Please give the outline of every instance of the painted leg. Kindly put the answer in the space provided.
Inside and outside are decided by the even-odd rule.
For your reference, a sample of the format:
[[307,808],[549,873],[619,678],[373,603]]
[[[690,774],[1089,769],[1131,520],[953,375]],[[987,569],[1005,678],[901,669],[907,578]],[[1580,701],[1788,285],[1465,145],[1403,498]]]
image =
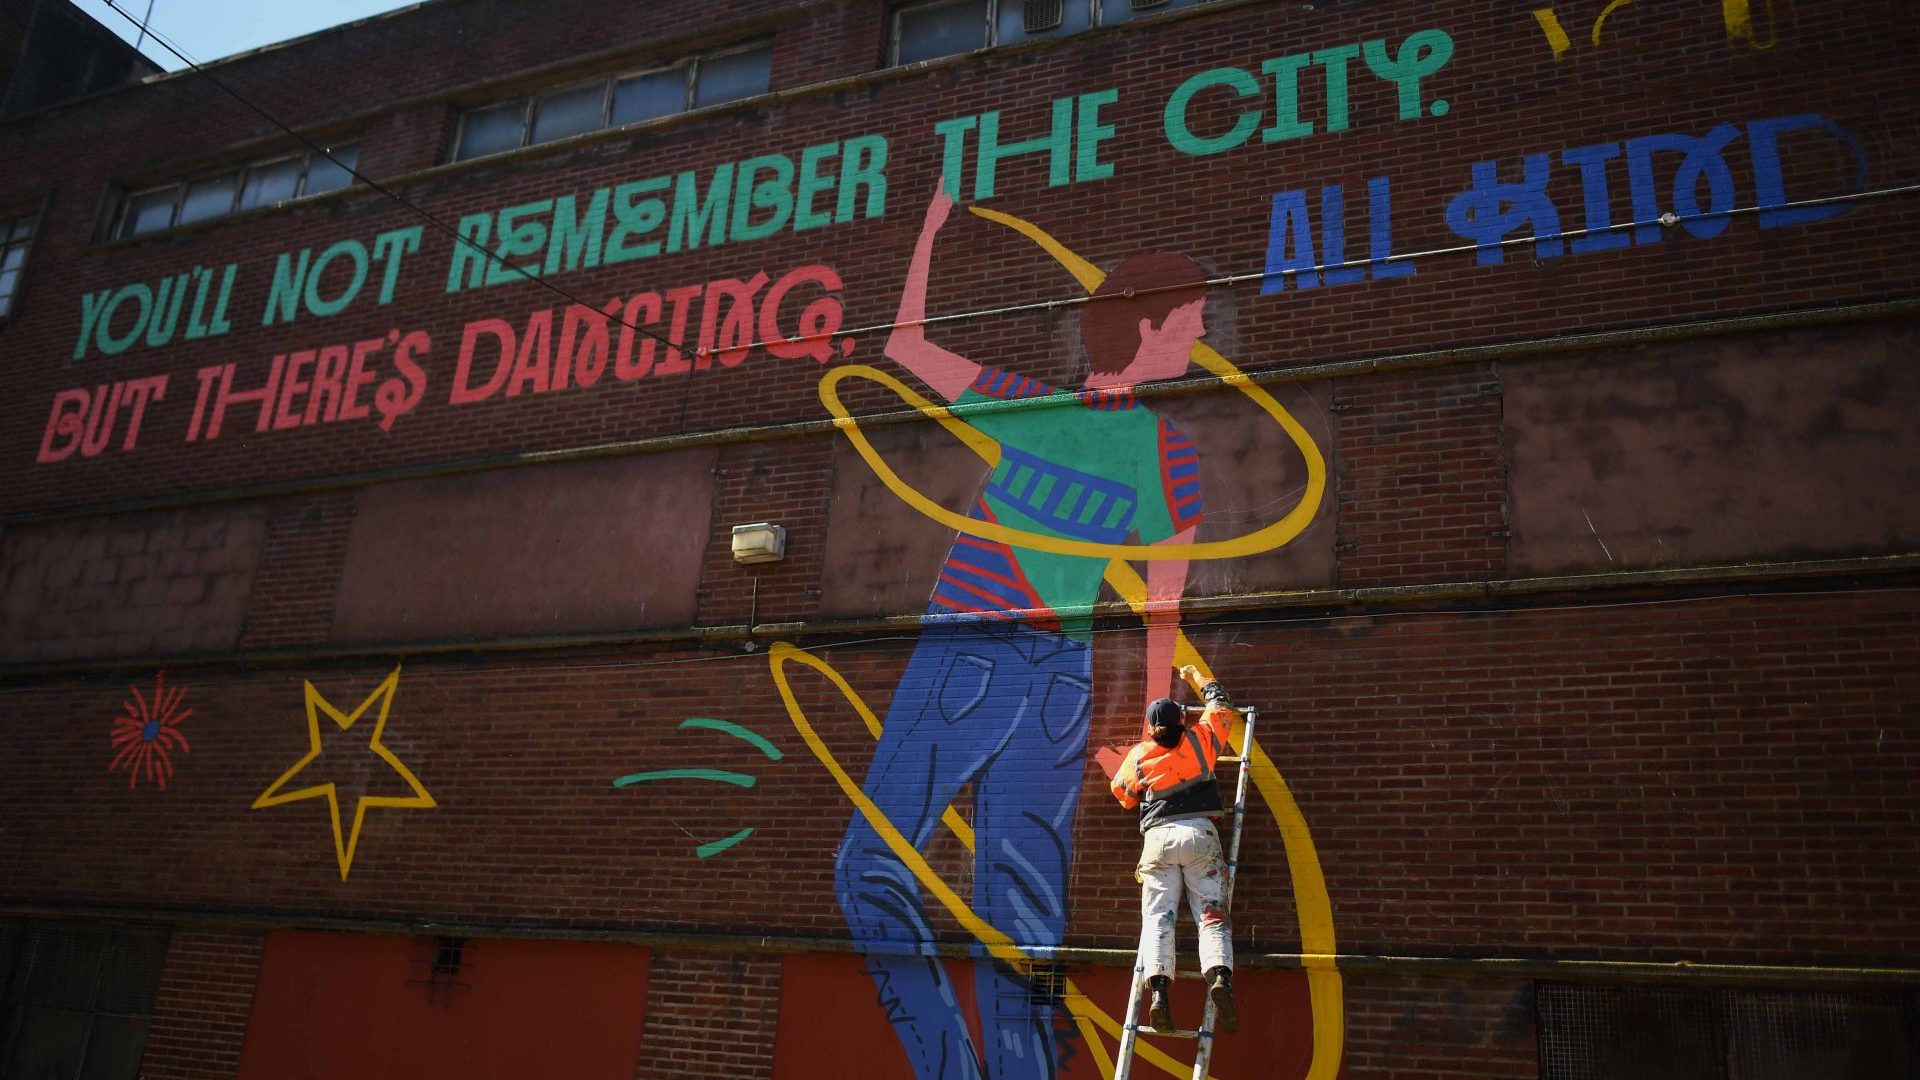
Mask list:
[[[980,915],[1043,961],[1063,942],[1067,919],[1073,819],[1086,768],[1086,746],[1092,706],[1088,648],[1056,634],[1022,634],[1014,643],[1027,654],[1029,680],[1018,698],[1009,680],[997,686],[994,707],[1015,720],[1005,746],[975,782],[976,861],[974,903]],[[1059,987],[986,960],[976,961],[976,993],[982,1020],[982,1053],[992,1080],[1054,1077],[1058,1058],[1057,1040],[1066,1017],[1058,999]]]
[[[855,944],[865,956],[883,1008],[919,1080],[967,1080],[981,1076],[979,1060],[956,999],[954,987],[933,952],[934,936],[927,920],[920,882],[867,818],[856,812],[842,843],[835,869],[837,895]],[[997,662],[992,649],[978,647],[970,634],[929,630],[916,650],[896,691],[864,788],[886,822],[910,846],[923,850],[944,809],[991,755],[993,734],[963,721],[987,700]]]

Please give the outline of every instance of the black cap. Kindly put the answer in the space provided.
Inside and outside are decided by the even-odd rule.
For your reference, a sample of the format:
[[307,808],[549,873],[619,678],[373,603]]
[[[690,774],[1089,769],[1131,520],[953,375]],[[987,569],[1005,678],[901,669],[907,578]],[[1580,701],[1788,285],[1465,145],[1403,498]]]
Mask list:
[[1159,728],[1176,728],[1184,725],[1184,708],[1172,699],[1162,698],[1156,700],[1148,707],[1146,717],[1150,727]]

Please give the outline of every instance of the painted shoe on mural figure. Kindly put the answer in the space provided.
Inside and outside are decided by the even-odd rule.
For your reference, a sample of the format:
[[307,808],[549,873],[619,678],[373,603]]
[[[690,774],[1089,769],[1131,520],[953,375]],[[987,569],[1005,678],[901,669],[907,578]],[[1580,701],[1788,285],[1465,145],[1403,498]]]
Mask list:
[[1238,1032],[1239,1023],[1232,985],[1232,970],[1225,967],[1215,967],[1207,973],[1209,997],[1216,1010],[1216,1025],[1219,1030],[1228,1033]]
[[1150,996],[1149,1007],[1150,1026],[1155,1030],[1161,1032],[1172,1032],[1177,1030],[1172,1020],[1169,997],[1171,979],[1167,976],[1154,976],[1149,979]]

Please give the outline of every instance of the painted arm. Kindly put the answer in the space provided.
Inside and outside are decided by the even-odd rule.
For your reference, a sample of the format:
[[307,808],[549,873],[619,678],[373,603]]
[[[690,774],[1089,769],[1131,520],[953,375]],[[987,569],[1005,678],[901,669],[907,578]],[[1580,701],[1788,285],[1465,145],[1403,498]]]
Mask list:
[[[1147,647],[1144,704],[1167,695],[1180,626],[1180,603],[1183,598],[1188,574],[1188,560],[1171,559],[1149,561],[1147,572],[1147,606],[1146,619]],[[1193,542],[1197,527],[1190,527],[1159,543],[1168,544],[1185,544]]]
[[1110,781],[1110,791],[1124,809],[1132,810],[1138,806],[1140,801],[1132,792],[1131,788],[1138,778],[1138,757],[1141,749],[1137,746],[1130,751]]
[[921,233],[916,243],[906,277],[894,326],[885,347],[885,354],[911,372],[949,402],[957,400],[981,373],[980,365],[928,341],[925,336],[926,296],[932,251],[936,234],[953,207],[953,199],[945,193],[942,182],[929,204]]

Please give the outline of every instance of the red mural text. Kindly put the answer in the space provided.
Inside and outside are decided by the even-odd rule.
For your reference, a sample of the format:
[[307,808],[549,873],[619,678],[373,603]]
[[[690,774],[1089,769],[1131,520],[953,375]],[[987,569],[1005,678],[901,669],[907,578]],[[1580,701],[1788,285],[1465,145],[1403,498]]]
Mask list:
[[58,462],[69,457],[77,450],[83,457],[94,457],[107,448],[119,424],[124,407],[126,418],[122,450],[132,450],[136,445],[149,401],[163,400],[170,378],[165,374],[92,387],[79,387],[59,392],[55,396],[37,458],[38,463]]
[[852,339],[834,340],[845,316],[838,296],[843,280],[830,266],[810,265],[793,269],[774,282],[763,270],[744,280],[728,278],[611,299],[599,308],[578,304],[532,312],[519,327],[503,318],[481,318],[465,326],[448,403],[458,405],[504,396],[594,387],[610,369],[618,381],[675,376],[720,367],[738,367],[756,347],[782,359],[812,358],[824,364],[836,352],[850,354]]
[[[380,337],[274,356],[264,384],[250,389],[235,389],[237,364],[214,365],[198,369],[199,388],[185,441],[219,438],[229,409],[242,405],[257,408],[252,429],[257,433],[323,423],[362,420],[378,413],[381,430],[389,432],[395,420],[418,405],[426,389],[426,374],[419,360],[431,347],[431,337],[424,331],[401,332],[397,328]],[[381,365],[390,367],[394,374],[380,382]]]

